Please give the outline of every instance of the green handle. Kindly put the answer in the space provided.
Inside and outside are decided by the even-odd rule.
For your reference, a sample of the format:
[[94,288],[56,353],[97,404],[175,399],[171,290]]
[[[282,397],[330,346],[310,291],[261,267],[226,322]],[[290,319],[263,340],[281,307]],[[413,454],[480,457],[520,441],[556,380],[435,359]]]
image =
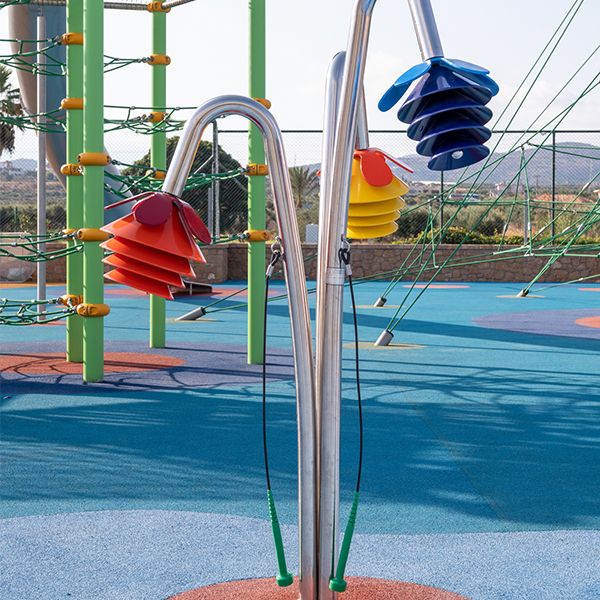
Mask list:
[[285,558],[284,549],[280,526],[277,515],[274,498],[271,490],[269,489],[267,493],[269,512],[278,565],[278,573],[276,577],[277,584],[281,587],[285,587],[291,585],[293,582],[293,575],[288,572]]
[[345,571],[351,545],[356,520],[359,501],[359,492],[355,492],[352,505],[343,539],[338,562],[334,578],[331,579],[329,585],[330,590],[336,592],[344,592],[347,587],[347,583],[344,578]]

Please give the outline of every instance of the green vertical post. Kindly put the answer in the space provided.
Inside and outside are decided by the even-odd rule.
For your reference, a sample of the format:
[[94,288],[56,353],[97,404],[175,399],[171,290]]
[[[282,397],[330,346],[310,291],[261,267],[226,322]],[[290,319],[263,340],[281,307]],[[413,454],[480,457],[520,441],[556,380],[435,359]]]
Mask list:
[[[66,228],[77,230],[83,226],[83,178],[79,176],[66,176]],[[67,62],[66,85],[67,97],[83,98],[83,45],[73,44],[66,47]],[[66,163],[76,164],[78,155],[83,151],[83,112],[79,110],[66,110]],[[72,362],[83,362],[83,318],[76,315],[66,320],[66,360]],[[79,252],[67,256],[66,263],[67,271],[66,294],[83,295],[83,254]],[[83,33],[83,6],[80,0],[67,0],[67,32]]]
[[[248,242],[248,364],[258,364],[262,362],[263,350],[263,335],[264,321],[263,308],[265,284],[265,261],[266,251],[265,242]],[[250,37],[249,93],[252,98],[266,98],[266,15],[265,0],[250,0]],[[248,179],[248,229],[253,230],[264,230],[266,226],[266,206],[265,177],[257,176]],[[249,127],[249,162],[260,164],[265,163],[265,155],[263,139],[261,133],[253,124]]]
[[[83,94],[84,102],[84,137],[83,141],[84,153],[104,153],[103,90],[103,36],[104,32],[103,19],[103,0],[83,0],[84,58]],[[104,325],[102,317],[85,317],[83,326],[84,334],[84,381],[90,382],[102,381],[104,374]],[[85,166],[84,170],[83,183],[83,206],[84,228],[101,228],[104,222],[104,166]],[[84,242],[84,266],[83,281],[84,303],[102,304],[104,300],[103,262],[103,252],[98,242]]]
[[[150,295],[150,337],[149,344],[151,348],[163,348],[166,344],[166,301],[161,297]],[[153,111],[164,111],[166,107],[166,65],[151,65],[152,77],[152,103]],[[156,169],[166,170],[166,133],[162,125],[158,125],[151,137],[151,166]],[[166,54],[166,12],[154,11],[152,15],[152,54]]]

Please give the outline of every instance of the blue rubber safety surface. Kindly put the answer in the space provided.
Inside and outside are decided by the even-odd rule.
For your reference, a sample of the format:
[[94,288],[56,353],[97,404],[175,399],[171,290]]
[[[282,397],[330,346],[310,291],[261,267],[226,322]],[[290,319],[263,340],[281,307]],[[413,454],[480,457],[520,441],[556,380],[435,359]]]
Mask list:
[[[350,570],[355,574],[412,580],[488,600],[499,598],[599,598],[598,535],[600,524],[600,374],[598,370],[598,330],[574,323],[579,318],[600,315],[600,295],[565,286],[542,291],[544,298],[505,298],[523,288],[518,284],[468,284],[466,288],[428,290],[396,330],[394,342],[416,348],[361,349],[366,432],[362,495]],[[112,310],[106,321],[107,351],[161,353],[185,359],[183,366],[157,372],[111,374],[103,384],[83,386],[76,375],[4,375],[0,392],[2,477],[0,513],[6,551],[2,553],[0,598],[36,598],[41,580],[27,575],[35,565],[51,564],[63,575],[45,578],[45,599],[65,598],[71,586],[77,599],[157,599],[195,584],[268,574],[269,551],[250,557],[233,532],[216,534],[210,520],[241,523],[240,528],[264,527],[267,513],[261,445],[260,367],[244,364],[245,308],[212,313],[202,322],[169,322],[168,349],[147,350],[148,301],[143,297],[108,294]],[[282,522],[292,527],[296,519],[296,431],[288,311],[284,300],[269,305],[269,437],[272,481]],[[145,517],[163,522],[161,537],[188,536],[213,555],[198,573],[183,549],[173,554],[172,565],[182,565],[182,572],[165,567],[165,585],[152,592],[144,582],[134,557],[122,550],[125,530],[138,544],[156,545],[142,530]],[[346,515],[355,481],[358,426],[352,348],[344,349],[342,428],[342,514]],[[65,346],[62,326],[0,327],[0,355],[61,351]],[[408,289],[398,286],[383,309],[369,308],[386,284],[370,283],[356,287],[361,341],[372,342],[386,326]],[[86,579],[106,582],[106,564],[94,571],[93,553],[98,550],[88,536],[106,542],[105,552],[123,567],[105,591],[81,587]],[[170,319],[212,299],[205,297],[186,298],[167,304]],[[9,298],[32,298],[32,288],[1,290]],[[345,306],[345,342],[352,342],[351,313]],[[217,307],[245,302],[237,296]],[[133,515],[121,528],[120,515]],[[60,295],[62,289],[50,287],[48,293]],[[524,561],[529,548],[536,560]],[[406,557],[413,540],[415,556]],[[85,531],[75,524],[87,518]]]

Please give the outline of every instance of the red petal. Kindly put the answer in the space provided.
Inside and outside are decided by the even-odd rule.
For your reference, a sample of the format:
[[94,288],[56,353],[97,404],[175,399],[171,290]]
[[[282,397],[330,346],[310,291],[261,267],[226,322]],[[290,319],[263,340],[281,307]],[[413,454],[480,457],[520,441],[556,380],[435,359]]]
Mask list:
[[361,173],[368,184],[373,186],[380,187],[388,185],[393,181],[393,174],[386,162],[384,157],[378,152],[368,149],[357,152],[361,162]]
[[192,207],[186,202],[179,200],[178,205],[180,207],[181,211],[182,220],[193,236],[205,244],[210,244],[212,241],[212,236],[204,223],[200,217]]
[[135,220],[141,224],[151,226],[156,226],[164,224],[169,218],[172,212],[173,200],[170,196],[160,193],[155,193],[135,204],[132,210]]

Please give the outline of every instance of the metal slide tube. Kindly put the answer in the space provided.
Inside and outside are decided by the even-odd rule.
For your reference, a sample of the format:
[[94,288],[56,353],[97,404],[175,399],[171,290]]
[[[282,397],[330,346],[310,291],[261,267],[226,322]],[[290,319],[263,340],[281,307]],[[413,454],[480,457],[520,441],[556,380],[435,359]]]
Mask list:
[[304,600],[315,600],[316,555],[315,452],[314,372],[309,308],[304,266],[292,191],[281,132],[272,114],[259,103],[249,98],[231,95],[219,97],[209,101],[196,110],[186,125],[179,142],[162,189],[166,192],[181,195],[204,131],[218,116],[237,115],[246,117],[261,131],[265,144],[277,221],[284,253],[284,269],[289,301],[296,386],[298,423],[299,465],[299,534],[300,556],[300,597]]
[[339,490],[339,440],[341,384],[341,352],[344,269],[337,255],[346,231],[352,159],[356,140],[359,109],[372,13],[376,0],[358,0],[355,5],[354,14],[345,60],[343,80],[339,98],[332,160],[322,166],[322,177],[325,184],[321,201],[329,215],[321,225],[319,256],[321,275],[317,284],[317,342],[316,388],[319,460],[318,504],[319,532],[318,600],[332,599],[335,595],[329,588],[329,581],[333,573],[337,542]]
[[[36,77],[37,89],[37,122],[38,128],[37,185],[37,234],[44,237],[47,233],[46,212],[46,139],[47,135],[45,130],[47,106],[47,78],[44,72],[46,63],[46,59],[42,51],[46,43],[46,17],[40,13],[37,17],[37,34],[39,57],[38,56],[39,70]],[[46,300],[46,264],[43,260],[37,263],[37,279],[36,288],[38,301]],[[38,305],[38,311],[43,314],[47,308],[43,305]],[[38,248],[41,252],[46,250],[46,244],[40,244]],[[45,317],[41,313],[38,319],[42,323]]]
[[425,61],[432,58],[444,56],[442,45],[430,0],[408,0],[410,10],[422,58]]

